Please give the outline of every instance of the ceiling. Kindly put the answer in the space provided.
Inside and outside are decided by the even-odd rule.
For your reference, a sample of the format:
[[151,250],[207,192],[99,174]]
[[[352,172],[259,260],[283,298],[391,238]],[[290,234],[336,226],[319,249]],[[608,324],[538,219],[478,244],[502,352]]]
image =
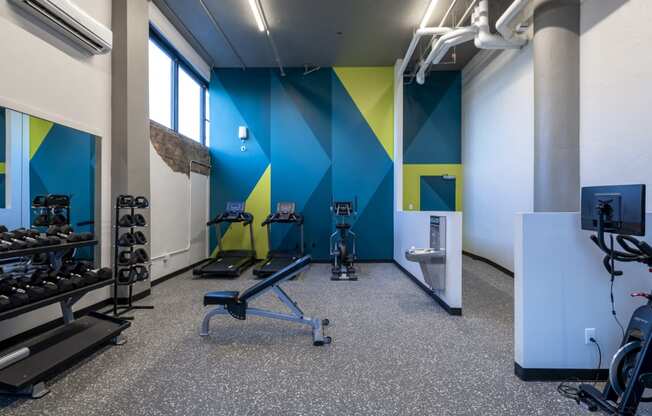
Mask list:
[[[284,67],[325,66],[370,66],[393,65],[397,58],[402,58],[430,0],[260,0],[272,36]],[[247,0],[152,0],[210,65],[217,67],[272,67],[276,65],[271,46],[264,33],[259,32]],[[460,70],[477,52],[471,41],[452,51],[434,70]],[[445,25],[450,26],[458,22],[472,0],[458,0]],[[437,26],[453,0],[440,0],[431,18],[430,25]],[[492,22],[502,13],[511,0],[490,0]],[[426,52],[428,42],[424,39],[417,50],[414,59]]]

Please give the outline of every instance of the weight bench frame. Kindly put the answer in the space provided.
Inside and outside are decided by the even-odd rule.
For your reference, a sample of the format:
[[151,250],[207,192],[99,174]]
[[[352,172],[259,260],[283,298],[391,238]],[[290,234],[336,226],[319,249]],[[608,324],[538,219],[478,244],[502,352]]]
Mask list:
[[[296,265],[306,261],[306,256],[289,265],[289,266],[274,274],[243,293],[244,297],[239,299],[245,302],[245,311],[244,318],[248,315],[258,316],[273,319],[287,321],[309,326],[312,328],[313,341],[313,345],[318,346],[332,343],[332,338],[323,334],[323,327],[329,325],[329,320],[306,316],[302,310],[298,305],[279,285],[302,272],[309,267],[309,262],[299,269],[292,270]],[[248,302],[262,295],[270,290],[273,291],[277,298],[290,310],[290,314],[267,310],[248,306]],[[209,335],[210,320],[215,316],[220,315],[232,315],[226,305],[219,305],[206,313],[201,324],[200,336],[205,337]],[[250,296],[246,296],[247,292],[255,287],[261,287],[263,288]]]

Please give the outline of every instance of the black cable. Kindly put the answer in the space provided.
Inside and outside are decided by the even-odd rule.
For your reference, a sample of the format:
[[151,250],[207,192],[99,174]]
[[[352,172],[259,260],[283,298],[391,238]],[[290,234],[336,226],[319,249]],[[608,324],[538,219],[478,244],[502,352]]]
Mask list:
[[559,394],[566,398],[574,400],[578,404],[580,404],[579,392],[580,392],[579,388],[570,385],[569,382],[574,380],[564,380],[557,386],[557,390]]
[[596,345],[598,353],[598,364],[596,370],[596,376],[594,384],[594,387],[596,383],[600,381],[599,379],[600,369],[601,371],[602,355],[601,348],[599,344],[596,339],[592,337],[588,340]]
[[625,331],[623,326],[617,317],[617,313],[615,307],[615,302],[613,290],[614,286],[615,276],[615,261],[613,253],[613,235],[609,235],[611,236],[611,247],[612,249],[610,258],[611,262],[610,278],[611,276],[610,289],[611,313],[619,327],[620,327],[623,339],[625,335]]

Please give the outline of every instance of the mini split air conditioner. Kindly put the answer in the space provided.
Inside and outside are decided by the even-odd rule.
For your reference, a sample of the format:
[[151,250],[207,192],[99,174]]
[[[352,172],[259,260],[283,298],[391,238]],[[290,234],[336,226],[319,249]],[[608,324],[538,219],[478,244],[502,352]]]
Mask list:
[[10,0],[11,2],[37,18],[51,28],[60,33],[83,49],[92,54],[105,54],[111,51],[112,45],[112,33],[110,29],[88,15],[77,6],[68,0]]

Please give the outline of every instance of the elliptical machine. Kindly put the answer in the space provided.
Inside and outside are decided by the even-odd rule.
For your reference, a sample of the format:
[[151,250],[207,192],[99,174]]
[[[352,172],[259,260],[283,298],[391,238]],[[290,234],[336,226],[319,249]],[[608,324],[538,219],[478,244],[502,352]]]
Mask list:
[[335,230],[330,237],[330,254],[333,260],[332,275],[330,280],[339,281],[352,281],[357,280],[356,272],[354,263],[356,259],[356,234],[351,229],[352,225],[348,221],[357,215],[357,197],[355,203],[348,201],[336,201],[331,206],[331,210],[335,224]]
[[[623,272],[615,269],[615,262],[638,262],[652,268],[652,247],[645,242],[632,237],[645,235],[645,185],[627,185],[625,186],[592,187],[582,188],[582,229],[596,231],[590,238],[605,254],[603,264],[613,280],[617,276],[621,276]],[[635,310],[631,317],[620,346],[611,361],[608,381],[602,391],[589,384],[580,384],[574,398],[589,411],[600,411],[612,415],[636,415],[640,402],[652,402],[652,396],[643,396],[645,389],[652,388],[652,293],[635,292],[630,296],[646,298],[647,303]],[[614,249],[614,234],[618,234],[615,238],[622,250]],[[605,232],[610,234],[610,246],[605,243]]]

